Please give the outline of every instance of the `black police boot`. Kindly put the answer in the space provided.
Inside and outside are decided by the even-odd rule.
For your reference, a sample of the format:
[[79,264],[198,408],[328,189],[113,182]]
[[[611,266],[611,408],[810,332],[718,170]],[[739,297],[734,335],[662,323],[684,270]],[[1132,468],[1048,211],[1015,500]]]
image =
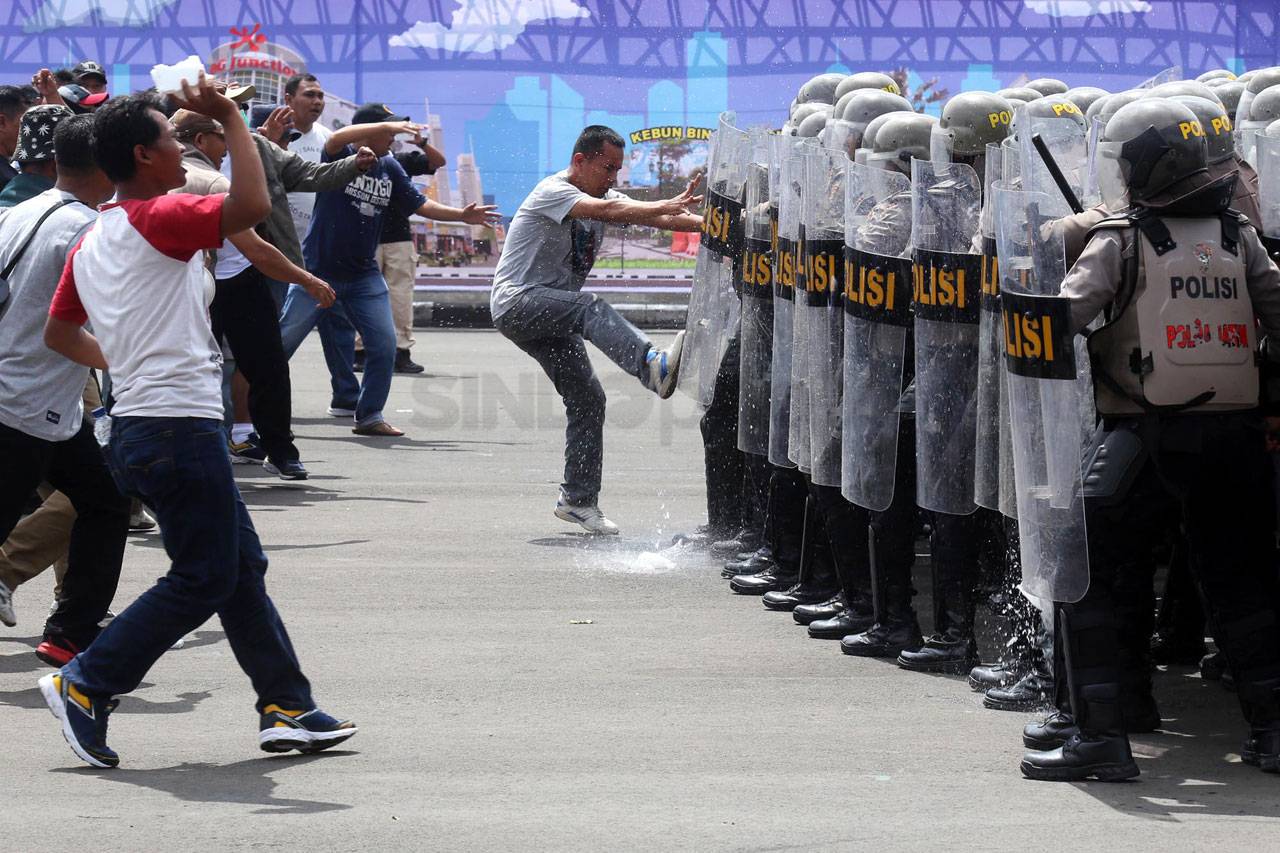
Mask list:
[[788,612],[793,611],[796,606],[803,604],[813,604],[829,600],[839,588],[829,552],[825,550],[816,550],[809,555],[801,568],[798,583],[784,591],[773,591],[765,593],[762,602],[767,609]]
[[757,532],[742,530],[732,537],[713,542],[709,547],[709,553],[712,557],[726,559],[738,558],[741,554],[745,553],[749,555],[754,553],[761,545],[761,539]]
[[972,670],[978,661],[976,639],[972,636],[954,636],[949,632],[945,634],[935,634],[925,639],[924,645],[916,649],[907,649],[900,653],[897,662],[900,667],[912,671],[954,674],[963,674]]
[[864,599],[857,600],[837,613],[827,618],[813,620],[808,623],[808,634],[811,638],[841,640],[847,636],[867,631],[872,627],[875,621],[870,602]]
[[1138,776],[1140,772],[1132,756],[1120,709],[1118,684],[1097,684],[1081,687],[1080,694],[1084,712],[1078,722],[1078,730],[1069,736],[1062,746],[1051,750],[1026,752],[1021,763],[1021,772],[1028,778],[1046,781],[1082,781],[1092,778],[1102,781],[1120,781]]
[[767,592],[787,589],[799,583],[799,576],[798,571],[780,565],[776,566],[754,574],[737,575],[730,579],[729,584],[730,588],[734,593],[746,595],[762,595]]
[[971,689],[976,692],[984,692],[990,689],[1007,687],[1021,679],[1028,671],[1024,663],[1016,660],[1002,661],[992,664],[981,664],[972,668],[968,675],[968,682]]
[[727,579],[741,574],[754,574],[776,566],[772,548],[766,545],[760,548],[744,560],[726,562],[721,573],[723,577]]
[[1273,679],[1262,681],[1241,681],[1238,691],[1242,709],[1250,722],[1250,733],[1241,751],[1242,761],[1270,773],[1280,773],[1280,680]]
[[843,592],[837,592],[834,596],[820,603],[799,605],[792,611],[793,617],[797,624],[808,625],[817,620],[832,618],[845,610],[846,606]]
[[1045,719],[1025,724],[1023,732],[1023,744],[1028,749],[1038,751],[1046,751],[1062,747],[1072,735],[1076,734],[1077,727],[1071,713],[1055,708]]
[[846,654],[865,657],[896,658],[905,650],[918,648],[924,644],[916,614],[910,603],[911,587],[898,584],[888,584],[885,589],[885,616],[865,631],[848,636],[841,640],[841,651]]
[[1032,670],[1012,685],[990,688],[984,694],[983,705],[986,709],[1021,712],[1041,710],[1051,703],[1055,694],[1054,678],[1041,668]]

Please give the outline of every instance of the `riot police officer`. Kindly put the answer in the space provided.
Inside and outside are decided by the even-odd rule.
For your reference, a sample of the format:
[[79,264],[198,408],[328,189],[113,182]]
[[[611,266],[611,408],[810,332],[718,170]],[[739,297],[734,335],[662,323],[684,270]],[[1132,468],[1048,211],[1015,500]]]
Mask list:
[[1153,98],[1124,106],[1109,119],[1099,145],[1100,181],[1110,209],[1125,212],[1100,224],[1062,285],[1072,331],[1080,331],[1101,315],[1104,324],[1088,336],[1099,426],[1086,453],[1083,508],[1088,528],[1088,590],[1079,601],[1061,606],[1060,643],[1069,681],[1072,712],[1027,727],[1022,772],[1032,778],[1052,780],[1117,780],[1137,776],[1121,710],[1116,591],[1144,561],[1171,514],[1181,516],[1216,638],[1237,680],[1239,700],[1251,730],[1243,752],[1245,760],[1272,771],[1280,770],[1280,623],[1275,612],[1274,511],[1270,466],[1264,451],[1254,324],[1256,316],[1270,335],[1280,330],[1280,272],[1268,258],[1253,227],[1229,207],[1236,177],[1210,178],[1204,130],[1186,105]]

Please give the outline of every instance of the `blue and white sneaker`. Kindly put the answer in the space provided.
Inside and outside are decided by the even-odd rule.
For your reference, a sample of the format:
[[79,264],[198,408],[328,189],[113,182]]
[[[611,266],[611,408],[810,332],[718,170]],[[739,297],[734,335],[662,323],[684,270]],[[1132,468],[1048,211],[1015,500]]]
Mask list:
[[119,756],[106,745],[107,720],[116,707],[119,700],[94,700],[85,695],[59,671],[39,678],[38,685],[50,710],[60,723],[64,737],[77,757],[93,767],[113,768],[119,765]]
[[645,385],[662,399],[670,398],[676,389],[685,333],[681,331],[676,336],[671,345],[665,349],[652,348],[646,357],[648,375]]
[[261,750],[272,753],[280,753],[296,750],[305,753],[313,753],[329,748],[345,741],[357,733],[358,729],[352,721],[340,721],[318,709],[306,711],[289,711],[273,704],[266,706],[261,716],[259,738]]
[[299,460],[284,460],[277,462],[268,458],[262,465],[265,471],[287,481],[299,481],[308,479],[308,471]]

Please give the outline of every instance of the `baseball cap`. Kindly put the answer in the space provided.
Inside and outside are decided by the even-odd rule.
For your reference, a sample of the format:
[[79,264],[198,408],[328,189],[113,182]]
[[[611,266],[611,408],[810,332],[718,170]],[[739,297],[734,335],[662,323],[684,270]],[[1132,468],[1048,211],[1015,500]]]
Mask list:
[[106,84],[107,78],[103,69],[99,64],[91,60],[85,60],[76,65],[72,70],[73,78],[78,81],[87,76],[97,76]]
[[71,109],[62,105],[42,105],[34,106],[27,110],[20,123],[17,145],[13,159],[17,162],[24,163],[50,160],[54,159],[54,132],[58,124],[65,119],[74,115]]
[[73,83],[60,86],[58,90],[60,96],[74,112],[81,113],[91,112],[96,107],[107,100],[109,96],[108,92],[91,93],[79,84]]
[[361,124],[394,121],[410,121],[409,117],[405,115],[399,115],[390,110],[384,103],[371,102],[363,105],[357,109],[352,118],[352,124]]

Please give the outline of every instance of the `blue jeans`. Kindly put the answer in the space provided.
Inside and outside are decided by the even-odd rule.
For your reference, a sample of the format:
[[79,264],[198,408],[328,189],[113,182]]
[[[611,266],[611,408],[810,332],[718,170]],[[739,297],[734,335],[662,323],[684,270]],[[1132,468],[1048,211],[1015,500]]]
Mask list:
[[[329,281],[337,296],[336,304],[326,311],[298,284],[289,285],[280,321],[282,338],[286,357],[291,357],[311,330],[319,323],[325,358],[331,376],[332,406],[355,409],[357,426],[368,426],[384,421],[383,410],[389,394],[395,358],[395,336],[387,286],[380,272],[376,270],[349,281]],[[355,329],[362,335],[366,357],[363,379],[358,382],[353,369]]]
[[156,660],[177,641],[217,613],[235,657],[256,690],[258,711],[272,703],[288,709],[313,709],[310,689],[283,624],[265,588],[266,557],[233,478],[226,449],[227,437],[221,422],[209,419],[125,417],[113,419],[111,443],[105,456],[122,492],[142,499],[155,511],[171,569],[106,627],[91,645],[62,670],[87,695],[101,699],[134,691]]

